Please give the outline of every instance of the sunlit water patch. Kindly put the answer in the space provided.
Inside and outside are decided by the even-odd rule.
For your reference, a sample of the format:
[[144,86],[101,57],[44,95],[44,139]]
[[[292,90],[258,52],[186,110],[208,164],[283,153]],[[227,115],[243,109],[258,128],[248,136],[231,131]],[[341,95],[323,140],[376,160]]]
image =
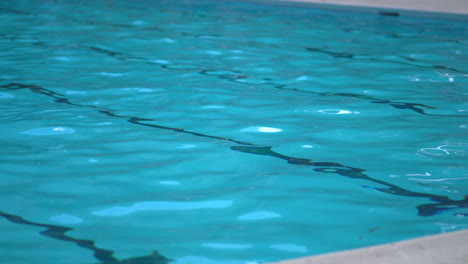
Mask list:
[[134,213],[141,211],[148,211],[167,210],[171,211],[184,210],[209,209],[224,208],[228,207],[232,205],[232,201],[219,201],[197,202],[163,202],[155,201],[153,202],[140,202],[128,207],[121,206],[115,207],[107,208],[93,212],[94,215],[105,216],[119,216],[126,215]]
[[253,127],[249,127],[241,129],[240,132],[253,132],[270,133],[275,133],[280,132],[283,130],[279,128],[269,127],[263,127],[255,126]]
[[23,134],[33,136],[40,136],[51,135],[70,134],[75,132],[75,130],[74,129],[67,127],[45,127],[41,128],[37,128],[24,131],[20,133]]

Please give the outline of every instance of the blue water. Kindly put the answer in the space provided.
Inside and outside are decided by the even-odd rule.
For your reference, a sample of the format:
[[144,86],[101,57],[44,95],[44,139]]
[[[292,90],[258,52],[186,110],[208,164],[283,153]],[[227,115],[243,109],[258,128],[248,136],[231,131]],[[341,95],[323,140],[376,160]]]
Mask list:
[[53,1],[10,0],[0,2],[0,126],[1,132],[0,261],[9,264],[44,263],[163,264],[262,263],[372,245],[468,228],[468,132],[467,95],[468,73],[468,20],[467,16],[438,17],[404,13],[399,16],[380,15],[377,10],[347,11],[301,5],[222,1]]

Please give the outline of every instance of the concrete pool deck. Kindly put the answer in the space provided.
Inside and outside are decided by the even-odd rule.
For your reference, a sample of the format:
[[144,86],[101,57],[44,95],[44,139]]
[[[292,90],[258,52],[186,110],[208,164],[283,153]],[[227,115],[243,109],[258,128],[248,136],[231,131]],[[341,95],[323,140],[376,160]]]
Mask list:
[[363,248],[320,255],[278,262],[274,264],[464,264],[468,263],[468,230],[463,230],[454,232],[408,240],[399,242]]
[[464,14],[468,14],[468,0],[277,0],[275,1],[296,2],[301,2],[332,5],[351,6],[378,8],[393,9],[403,10],[420,11],[442,13]]

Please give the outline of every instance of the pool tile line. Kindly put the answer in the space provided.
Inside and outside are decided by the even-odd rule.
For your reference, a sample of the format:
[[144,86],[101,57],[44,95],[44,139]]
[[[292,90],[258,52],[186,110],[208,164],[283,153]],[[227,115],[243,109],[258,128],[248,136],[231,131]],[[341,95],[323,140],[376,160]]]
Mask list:
[[381,59],[369,56],[359,55],[354,54],[346,52],[340,52],[317,48],[305,47],[306,51],[313,52],[327,54],[332,56],[336,58],[341,58],[352,59],[365,60],[383,62],[394,63],[413,66],[414,67],[430,69],[440,69],[452,71],[458,73],[466,74],[468,73],[457,69],[448,67],[441,65],[423,65],[410,62],[419,62],[412,58],[407,57],[403,56],[396,56],[400,58],[407,61],[400,61],[385,59]]
[[[259,85],[265,84],[272,85],[275,89],[286,90],[304,93],[308,93],[321,96],[334,96],[349,97],[367,100],[371,103],[380,104],[386,104],[391,106],[397,109],[404,109],[411,110],[417,113],[424,115],[432,116],[449,117],[468,117],[468,115],[451,115],[437,114],[427,113],[421,108],[436,109],[438,108],[418,103],[414,103],[395,101],[385,99],[381,99],[366,95],[350,93],[317,92],[313,91],[305,90],[294,88],[290,88],[286,85],[274,83],[270,79],[266,78],[264,82]],[[248,76],[244,75],[239,71],[230,71],[234,74],[228,74],[224,73],[218,74],[212,74],[212,72],[220,72],[218,71],[211,71],[205,70],[198,73],[202,74],[216,76],[219,78],[238,83],[251,85],[252,84],[238,79],[248,78]]]
[[74,243],[79,247],[90,250],[94,253],[93,256],[103,264],[168,264],[171,260],[161,255],[156,251],[154,251],[149,255],[138,257],[124,259],[120,260],[113,256],[114,251],[100,248],[96,246],[94,241],[90,240],[80,239],[75,238],[68,235],[66,233],[74,229],[73,228],[34,222],[27,220],[20,216],[0,211],[0,215],[10,222],[17,224],[46,228],[46,230],[40,232],[41,235],[58,240]]
[[[426,211],[439,213],[452,208],[441,208],[444,206],[451,207],[453,201],[446,197],[408,191],[394,185],[375,179],[369,177],[363,173],[365,170],[345,166],[337,163],[329,162],[312,162],[311,160],[291,157],[280,154],[271,150],[271,147],[259,147],[250,143],[231,140],[221,137],[211,136],[185,130],[178,128],[174,128],[145,123],[143,121],[157,121],[155,120],[128,116],[124,116],[116,114],[112,110],[90,105],[85,105],[72,103],[62,95],[40,87],[40,93],[47,96],[55,98],[57,103],[66,103],[73,106],[95,108],[98,112],[106,115],[110,117],[121,118],[126,118],[128,123],[160,129],[167,129],[177,132],[181,132],[198,136],[226,140],[243,145],[252,145],[247,147],[231,147],[233,150],[252,154],[269,156],[281,159],[292,165],[321,166],[328,167],[313,169],[317,172],[334,173],[351,178],[368,180],[385,185],[390,188],[378,188],[366,186],[360,186],[395,195],[402,195],[415,197],[428,198],[439,203],[436,208],[418,208],[419,211]],[[122,260],[114,259],[112,251],[95,247],[94,241],[75,239],[66,235],[66,232],[73,228],[31,222],[15,215],[5,213],[0,211],[0,216],[4,217],[9,221],[13,223],[48,228],[40,234],[53,238],[74,243],[79,246],[93,251],[97,259],[103,263],[108,264],[140,264],[167,263],[169,260],[153,251],[152,255]],[[263,84],[272,85],[277,89],[292,90],[300,92],[308,92],[325,96],[340,96],[360,98],[372,101],[371,103],[375,103],[388,104],[395,108],[412,110],[420,114],[436,116],[461,117],[460,115],[436,115],[427,113],[418,107],[435,108],[421,104],[416,104],[377,99],[366,95],[343,93],[322,93],[292,88],[271,82],[266,82]],[[462,72],[455,69],[437,65],[427,66],[422,66],[409,63],[394,61],[390,62],[405,64],[430,69],[443,69],[458,72]],[[242,84],[250,84],[239,80],[248,77],[239,72],[239,74],[224,78],[231,81]],[[164,68],[168,68],[167,65],[162,65],[143,58],[135,57],[129,57],[128,61],[136,61],[147,60],[145,63],[152,64],[157,64]],[[351,59],[355,59],[359,56],[349,53],[336,56],[329,53],[328,54],[338,58]],[[467,195],[465,199],[458,201],[458,208],[468,208]],[[375,58],[359,57],[359,59],[378,60]],[[33,43],[35,45],[43,45],[43,42],[38,41]],[[125,56],[125,54],[116,54],[113,56]],[[198,73],[207,75],[208,71]],[[17,14],[24,14],[27,12],[17,12]],[[112,26],[123,26],[119,25],[108,24]],[[10,41],[17,41],[13,37]],[[56,236],[49,235],[56,234]]]
[[27,89],[34,93],[41,94],[53,98],[56,103],[61,103],[79,107],[90,108],[95,110],[99,113],[104,114],[110,117],[125,119],[128,123],[158,129],[169,130],[178,133],[184,133],[196,136],[231,142],[243,146],[232,146],[231,150],[245,153],[275,157],[287,161],[288,164],[321,167],[313,169],[315,172],[324,173],[332,173],[354,179],[359,179],[368,181],[386,186],[385,188],[362,185],[360,186],[364,188],[370,188],[374,190],[392,195],[409,197],[424,198],[429,199],[436,203],[421,204],[416,207],[419,216],[432,216],[448,210],[460,208],[468,208],[468,195],[465,195],[463,200],[453,200],[446,196],[444,196],[410,191],[384,181],[372,178],[362,172],[367,170],[352,167],[333,162],[315,162],[309,159],[291,157],[272,151],[270,146],[261,146],[256,144],[219,136],[215,136],[184,130],[186,129],[171,127],[149,123],[158,120],[131,116],[117,115],[113,110],[93,105],[77,104],[72,102],[63,95],[36,85],[30,85],[18,83],[10,83],[8,84],[0,85],[0,87],[9,90]]
[[[264,78],[264,82],[260,83],[249,83],[248,81],[239,79],[246,79],[249,77],[238,70],[209,70],[205,69],[197,72],[202,75],[213,76],[233,82],[246,85],[263,84],[271,85],[277,89],[313,94],[321,96],[339,96],[350,97],[369,100],[373,103],[386,104],[398,109],[407,109],[423,115],[447,117],[468,117],[468,115],[450,115],[426,113],[421,107],[432,109],[437,108],[418,103],[401,102],[384,99],[375,98],[367,95],[348,93],[316,92],[294,88],[290,88],[286,85],[273,82],[271,78]],[[35,39],[30,44],[39,46],[48,45],[55,47],[60,47],[67,46],[75,48],[83,48],[97,52],[124,61],[133,62],[137,62],[160,66],[162,68],[175,70],[178,69],[184,70],[191,69],[199,69],[196,65],[182,66],[172,65],[158,61],[136,56],[132,56],[127,54],[96,46],[90,46],[70,44],[51,45],[39,40]],[[427,66],[406,62],[380,59],[369,57],[360,56],[360,59],[365,59],[375,61],[379,61],[396,63],[408,65],[416,67],[431,69],[441,69],[448,70],[460,73],[466,73],[457,69],[439,65],[433,65]],[[357,56],[351,53],[330,51],[325,49],[311,48],[304,48],[309,51],[327,54],[337,58],[355,59]],[[6,34],[0,34],[0,38],[17,43],[19,38]],[[239,74],[209,74],[213,72],[234,72]],[[417,61],[413,59],[402,56],[399,57],[409,61]],[[20,15],[20,9],[16,12]],[[10,10],[12,13],[14,10]]]
[[[383,62],[393,63],[406,65],[420,68],[431,69],[441,69],[455,72],[460,73],[467,74],[467,72],[458,69],[445,66],[441,65],[421,65],[421,61],[419,65],[416,59],[403,56],[397,56],[407,61],[400,61],[385,59],[381,59],[369,56],[359,55],[354,54],[346,52],[338,52],[325,49],[316,48],[308,47],[304,47],[307,51],[312,52],[317,52],[327,54],[337,58],[360,59]],[[95,24],[99,25],[101,24],[110,26],[130,28],[137,29],[133,26],[124,24],[112,24],[86,20],[85,22],[89,24]],[[91,46],[90,49],[106,53],[111,56],[126,56],[126,55],[122,53],[105,50],[101,48]],[[196,37],[198,38],[202,36],[187,32],[178,32],[179,35],[184,36]],[[0,10],[7,10],[11,12],[15,12],[17,14],[29,14],[20,10],[15,10],[0,8]],[[134,58],[140,60],[146,60],[145,62],[152,64],[158,64],[156,63],[151,63],[150,60],[144,58],[138,57],[127,56],[129,58]],[[16,38],[7,36],[7,34],[1,34],[0,36],[4,38],[12,41],[16,41]],[[154,30],[166,32],[164,30],[159,28],[155,29],[152,27],[146,30]],[[41,41],[37,41],[33,43],[34,45],[45,44],[45,43]],[[391,35],[394,37],[398,36],[395,32]],[[215,37],[221,37],[223,36],[217,35],[209,35]],[[273,45],[274,47],[278,47],[277,45]],[[147,29],[145,28],[137,28],[140,29]],[[162,66],[167,67],[167,64]]]
[[17,83],[10,83],[5,85],[0,85],[0,88],[4,88],[9,90],[28,89],[34,93],[42,94],[54,98],[55,103],[62,103],[74,106],[94,109],[98,112],[106,115],[111,117],[122,118],[127,119],[127,122],[139,125],[155,128],[174,131],[175,132],[188,134],[197,136],[210,138],[219,140],[228,141],[239,144],[244,145],[254,145],[250,143],[224,137],[214,136],[190,131],[180,128],[171,127],[146,123],[142,123],[142,121],[157,121],[156,119],[152,119],[129,116],[120,115],[116,114],[113,110],[106,108],[93,105],[78,104],[72,102],[62,94],[46,89],[37,85],[28,85]]
[[[308,159],[298,158],[288,156],[272,151],[270,147],[248,146],[234,146],[230,149],[237,151],[252,154],[269,156],[281,159],[287,161],[288,164],[298,165],[315,166],[321,168],[315,168],[314,171],[321,173],[333,173],[353,179],[359,179],[368,181],[386,186],[386,188],[361,185],[364,188],[369,188],[374,190],[392,195],[401,196],[423,198],[427,198],[436,203],[421,204],[416,207],[418,211],[418,216],[432,216],[448,210],[459,208],[468,208],[468,195],[464,195],[464,199],[460,200],[453,200],[446,196],[437,195],[410,191],[393,184],[370,177],[362,172],[367,170],[347,166],[333,162],[314,162]],[[456,213],[453,215],[457,216],[461,214]]]
[[[335,96],[350,97],[372,101],[370,103],[381,104],[386,104],[398,109],[407,109],[423,115],[447,117],[468,117],[468,115],[450,115],[426,113],[422,108],[437,109],[434,107],[418,103],[402,102],[376,98],[367,95],[348,93],[317,92],[293,88],[291,88],[286,85],[273,82],[271,78],[264,78],[262,83],[250,83],[244,80],[248,78],[248,76],[237,70],[205,70],[207,69],[197,72],[202,75],[212,76],[232,82],[239,83],[237,84],[251,85],[255,84],[260,85],[266,84],[278,89],[304,93],[308,93],[321,96]],[[137,56],[132,56],[119,52],[96,46],[72,45],[67,45],[75,48],[79,47],[110,56],[116,59],[129,62],[137,62],[160,66],[162,68],[176,70],[178,65],[173,66],[169,64]],[[348,53],[339,53],[328,51],[322,52],[337,57],[349,58],[355,55]],[[6,34],[0,34],[0,38],[2,38],[16,43],[17,38]],[[183,70],[192,69],[197,69],[198,67],[192,65],[187,67],[179,66],[179,69]],[[29,44],[36,45],[45,45],[47,44],[39,40],[35,40]],[[451,69],[444,66],[431,66],[442,69]],[[221,74],[217,74],[217,72],[222,72]],[[66,45],[57,45],[60,46],[68,46]]]
[[[450,117],[468,117],[468,115],[450,115],[426,113],[421,107],[432,109],[436,109],[437,108],[418,103],[402,102],[376,98],[367,95],[348,93],[317,92],[298,89],[296,88],[290,88],[285,85],[272,82],[270,78],[264,78],[264,82],[258,84],[264,84],[271,85],[277,89],[287,90],[304,93],[308,93],[323,96],[333,96],[350,97],[372,101],[370,103],[381,104],[386,104],[398,109],[407,109],[423,115]],[[142,57],[132,56],[119,52],[96,46],[84,46],[84,47],[96,52],[98,52],[115,58],[124,61],[141,62],[154,65],[158,65],[163,68],[170,69],[177,69],[176,66],[170,66],[170,64],[160,63]],[[197,73],[208,76],[214,76],[218,78],[241,84],[248,85],[256,84],[244,80],[248,78],[248,76],[237,70],[201,70]],[[190,68],[197,69],[196,65]],[[188,69],[183,67],[180,69]],[[438,67],[444,67],[443,65]]]

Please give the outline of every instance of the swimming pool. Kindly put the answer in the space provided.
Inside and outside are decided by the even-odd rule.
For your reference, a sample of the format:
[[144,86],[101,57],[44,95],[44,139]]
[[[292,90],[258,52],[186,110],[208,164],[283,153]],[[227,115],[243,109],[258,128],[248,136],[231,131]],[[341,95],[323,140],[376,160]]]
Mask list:
[[17,0],[0,3],[0,70],[0,95],[2,143],[0,176],[2,181],[0,254],[6,263],[178,263],[259,263],[371,245],[468,228],[467,123],[467,17],[459,16],[445,19],[369,11],[338,11],[288,4],[276,5],[226,1],[37,1]]

